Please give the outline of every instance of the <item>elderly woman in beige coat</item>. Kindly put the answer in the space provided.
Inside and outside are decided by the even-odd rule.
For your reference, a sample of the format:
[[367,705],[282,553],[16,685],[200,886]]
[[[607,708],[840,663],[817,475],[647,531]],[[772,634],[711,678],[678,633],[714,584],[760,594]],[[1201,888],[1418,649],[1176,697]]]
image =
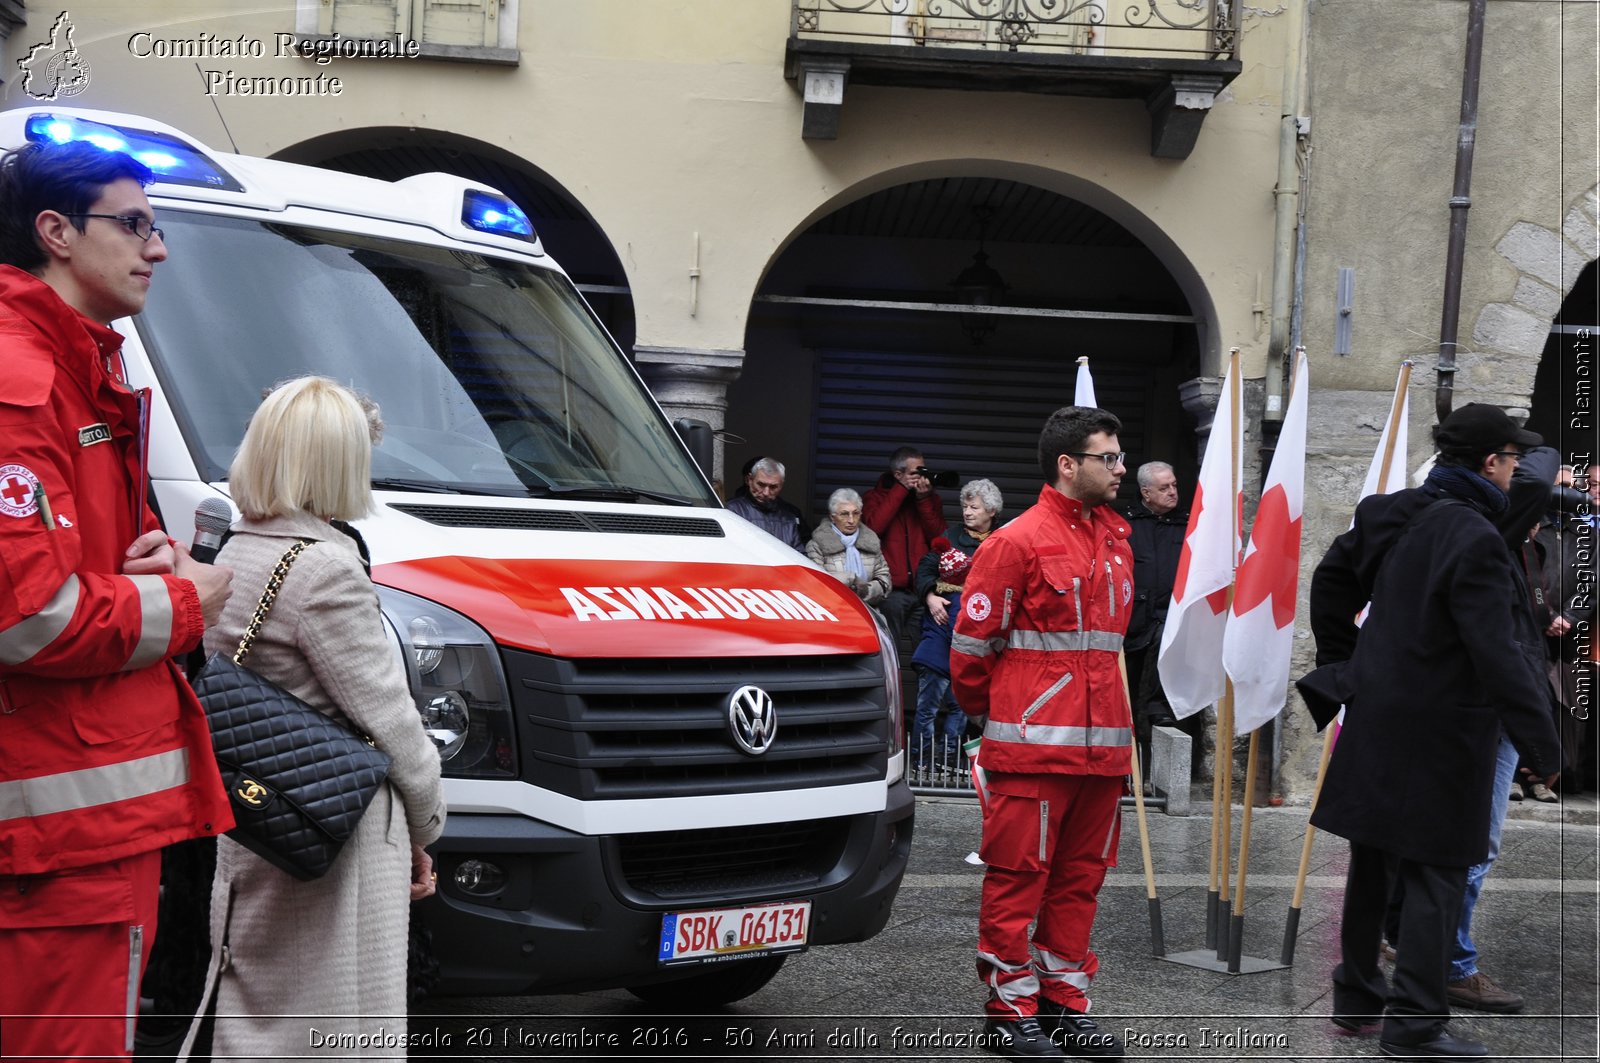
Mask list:
[[234,650],[276,563],[297,540],[309,543],[294,562],[249,653],[248,665],[330,717],[346,721],[392,757],[391,773],[331,870],[320,879],[299,882],[226,837],[220,840],[211,911],[212,963],[208,988],[217,995],[213,1058],[404,1057],[407,1007],[407,951],[410,904],[434,891],[431,861],[423,847],[440,836],[444,819],[439,756],[424,731],[396,649],[387,636],[357,534],[340,522],[370,511],[370,445],[379,428],[375,410],[332,381],[308,376],[271,392],[253,417],[230,473],[231,495],[243,514],[217,559],[234,570],[234,594],[204,643],[209,653]]
[[819,524],[804,549],[808,557],[857,593],[867,605],[874,606],[886,597],[891,587],[892,577],[876,533],[862,524],[862,499],[858,493],[848,487],[833,491],[828,500],[829,518]]

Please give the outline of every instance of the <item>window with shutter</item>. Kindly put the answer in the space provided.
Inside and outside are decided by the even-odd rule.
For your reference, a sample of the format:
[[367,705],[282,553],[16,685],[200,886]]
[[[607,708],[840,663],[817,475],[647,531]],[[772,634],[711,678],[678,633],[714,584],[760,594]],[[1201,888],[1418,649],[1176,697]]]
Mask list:
[[411,0],[419,24],[416,36],[422,43],[468,47],[483,47],[496,45],[499,35],[497,21],[499,0]]
[[296,0],[296,32],[303,36],[338,36],[356,40],[415,40],[424,58],[516,65],[519,61],[516,27],[520,0]]
[[369,39],[392,38],[397,34],[405,33],[408,27],[410,0],[365,0],[336,0],[332,3],[321,5],[318,22],[318,33],[325,35],[338,34],[349,39]]

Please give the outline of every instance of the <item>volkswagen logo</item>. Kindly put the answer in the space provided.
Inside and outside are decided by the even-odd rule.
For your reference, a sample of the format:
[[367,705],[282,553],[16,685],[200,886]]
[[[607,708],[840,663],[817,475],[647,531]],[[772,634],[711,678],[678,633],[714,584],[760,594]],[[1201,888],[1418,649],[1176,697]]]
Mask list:
[[772,699],[764,690],[751,684],[735,689],[728,697],[728,727],[735,743],[744,754],[760,757],[771,747],[776,731],[776,717]]

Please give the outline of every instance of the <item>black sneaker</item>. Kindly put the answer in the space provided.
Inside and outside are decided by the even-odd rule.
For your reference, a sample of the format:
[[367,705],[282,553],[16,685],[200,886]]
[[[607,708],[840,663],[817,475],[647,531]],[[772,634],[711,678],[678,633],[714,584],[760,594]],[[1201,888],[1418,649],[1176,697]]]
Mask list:
[[1062,1050],[1053,1043],[1036,1016],[1026,1016],[1013,1020],[1003,1020],[988,1018],[985,1023],[985,1047],[1007,1058],[1015,1059],[1062,1058]]
[[1062,1006],[1043,1004],[1040,1012],[1055,1023],[1050,1039],[1062,1048],[1066,1055],[1093,1059],[1120,1060],[1123,1054],[1123,1047],[1114,1034],[1100,1028],[1096,1022],[1084,1014]]

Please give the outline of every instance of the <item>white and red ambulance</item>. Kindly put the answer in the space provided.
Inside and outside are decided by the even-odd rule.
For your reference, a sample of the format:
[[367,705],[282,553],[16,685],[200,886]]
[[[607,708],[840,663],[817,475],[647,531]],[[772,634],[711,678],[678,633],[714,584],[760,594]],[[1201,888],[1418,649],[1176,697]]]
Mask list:
[[373,575],[425,725],[442,757],[450,822],[435,850],[440,893],[420,906],[446,993],[509,994],[624,986],[661,1005],[712,1006],[759,989],[793,951],[870,937],[885,925],[906,864],[914,820],[904,769],[897,663],[890,640],[853,593],[775,540],[722,509],[707,480],[624,356],[510,198],[481,183],[435,172],[391,183],[214,150],[151,118],[41,105],[0,113],[0,142],[86,140],[136,156],[157,174],[149,193],[169,248],[142,315],[120,323],[131,385],[151,388],[148,477],[171,533],[185,539],[197,505],[228,494],[227,467],[264,387],[301,374],[322,374],[366,391],[380,404],[387,429],[372,462],[378,513],[358,525],[373,552]]

